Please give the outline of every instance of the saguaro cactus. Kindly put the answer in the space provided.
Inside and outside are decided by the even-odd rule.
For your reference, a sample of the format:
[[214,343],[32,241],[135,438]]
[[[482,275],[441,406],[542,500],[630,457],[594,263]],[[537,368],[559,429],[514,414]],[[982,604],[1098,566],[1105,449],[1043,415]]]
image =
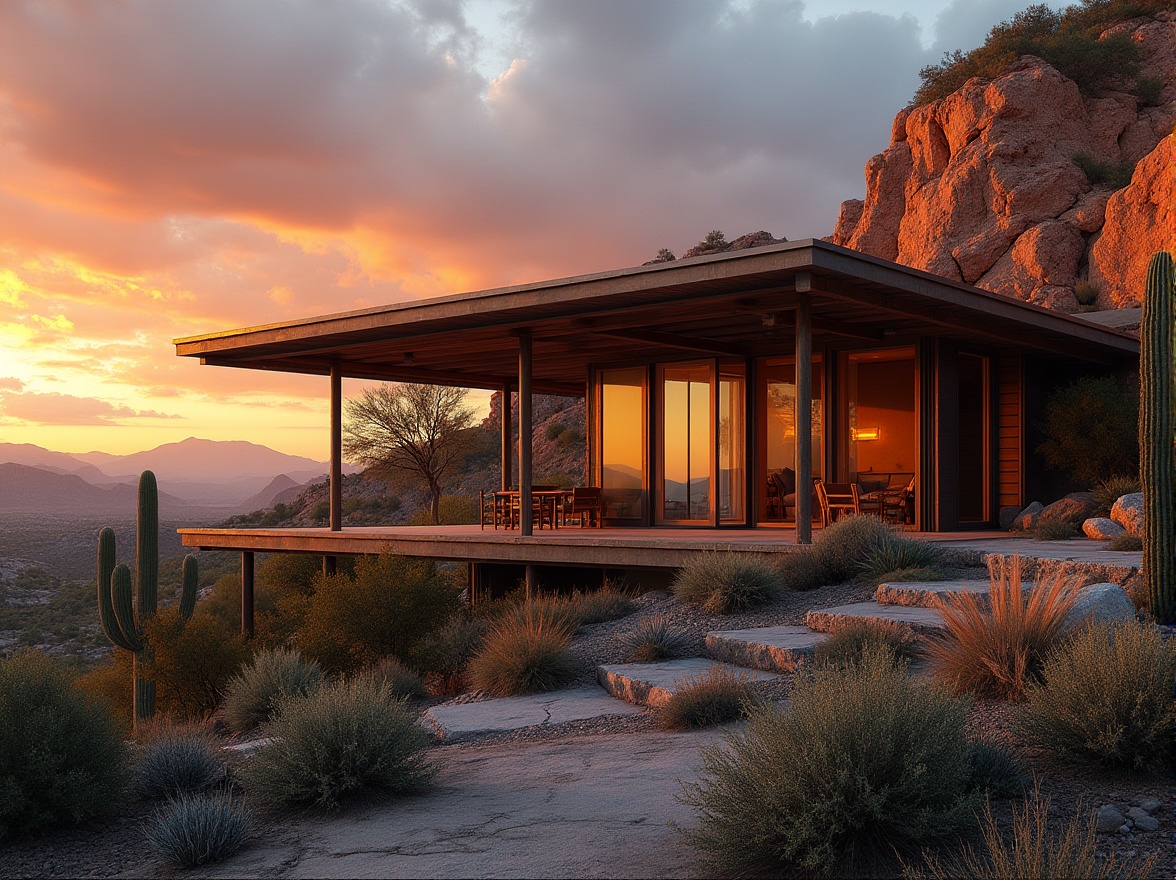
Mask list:
[[[103,528],[99,535],[97,570],[98,609],[101,624],[106,635],[115,646],[133,652],[133,715],[135,723],[152,718],[155,710],[155,682],[142,676],[142,665],[151,659],[143,624],[156,613],[158,593],[158,495],[155,475],[150,471],[144,471],[139,479],[137,527],[137,603],[132,600],[132,574],[126,565],[116,565],[116,543],[113,529]],[[195,606],[198,577],[196,560],[190,555],[183,560],[180,611],[185,620],[191,616]]]
[[1176,622],[1176,526],[1173,515],[1174,504],[1173,493],[1176,474],[1176,366],[1173,335],[1176,330],[1176,309],[1172,257],[1165,251],[1154,255],[1149,263],[1141,323],[1140,370],[1140,476],[1144,499],[1143,550],[1143,571],[1152,613],[1160,622]]

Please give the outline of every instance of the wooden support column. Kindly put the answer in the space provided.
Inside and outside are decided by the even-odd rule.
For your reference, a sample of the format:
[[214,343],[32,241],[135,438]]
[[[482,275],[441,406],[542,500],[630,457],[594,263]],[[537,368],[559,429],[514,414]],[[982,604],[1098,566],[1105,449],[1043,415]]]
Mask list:
[[254,552],[244,550],[241,554],[241,633],[246,638],[252,638],[254,633]]
[[520,532],[522,536],[531,536],[533,528],[532,501],[532,357],[533,348],[530,330],[519,331],[519,404],[519,452]]
[[[330,367],[330,450],[329,473],[329,527],[331,531],[341,531],[342,513],[342,475],[341,471],[342,443],[342,372],[340,364],[336,363]],[[337,559],[333,556],[323,556],[323,571],[325,575],[335,574],[337,568]]]
[[[811,299],[806,291],[798,295],[795,335],[796,415],[795,421],[796,441],[796,539],[798,544],[810,544],[812,540],[812,331]],[[801,280],[798,275],[797,290],[801,289]]]
[[512,410],[511,401],[512,386],[506,382],[501,389],[501,477],[501,487],[502,491],[508,491],[512,488],[513,456],[513,442],[511,414]]

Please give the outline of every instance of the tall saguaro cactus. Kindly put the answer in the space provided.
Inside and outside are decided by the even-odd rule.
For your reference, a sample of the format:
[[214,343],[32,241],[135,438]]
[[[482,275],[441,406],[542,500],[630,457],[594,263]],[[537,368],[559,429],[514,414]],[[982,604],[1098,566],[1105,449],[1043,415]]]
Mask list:
[[[136,724],[153,717],[155,709],[155,682],[142,676],[142,665],[151,658],[143,626],[157,611],[159,558],[158,551],[158,495],[155,475],[150,471],[143,471],[138,486],[137,544],[137,602],[132,599],[132,574],[125,564],[116,565],[116,544],[113,529],[103,528],[99,535],[97,570],[98,614],[104,631],[113,645],[133,653],[133,716]],[[195,605],[198,581],[197,561],[190,555],[183,560],[180,611],[185,620],[191,616]]]
[[1140,474],[1144,500],[1143,544],[1143,571],[1152,613],[1160,622],[1176,622],[1176,528],[1173,492],[1176,480],[1176,345],[1176,292],[1174,288],[1173,259],[1167,252],[1154,254],[1149,264],[1142,312],[1140,358]]

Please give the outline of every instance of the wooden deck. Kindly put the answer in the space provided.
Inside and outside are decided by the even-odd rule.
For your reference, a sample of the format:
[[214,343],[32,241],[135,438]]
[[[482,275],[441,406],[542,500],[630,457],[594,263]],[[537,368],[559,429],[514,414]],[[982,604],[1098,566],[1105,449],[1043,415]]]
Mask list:
[[[336,532],[325,528],[272,529],[179,529],[184,547],[205,550],[304,553],[323,555],[375,554],[384,551],[404,555],[452,561],[610,568],[679,568],[698,553],[720,550],[758,554],[784,554],[796,550],[795,529],[784,527],[764,527],[753,529],[619,528],[575,528],[545,529],[525,538],[517,531],[466,526],[416,526],[348,527]],[[1004,533],[909,534],[938,542],[975,540]]]

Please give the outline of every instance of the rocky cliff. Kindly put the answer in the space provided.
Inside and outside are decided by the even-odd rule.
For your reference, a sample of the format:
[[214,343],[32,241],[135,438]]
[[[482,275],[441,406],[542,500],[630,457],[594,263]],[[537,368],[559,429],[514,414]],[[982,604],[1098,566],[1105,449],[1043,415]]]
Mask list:
[[1084,98],[1076,84],[1038,57],[1024,56],[1002,76],[991,80],[973,78],[950,96],[896,115],[889,147],[866,163],[866,199],[843,202],[832,242],[1018,299],[1070,312],[1083,307],[1107,309],[1137,305],[1148,259],[1153,252],[1176,244],[1176,12],[1163,12],[1116,25],[1103,34],[1127,33],[1140,51],[1140,73],[1160,83],[1148,107],[1133,94],[1114,92]]

